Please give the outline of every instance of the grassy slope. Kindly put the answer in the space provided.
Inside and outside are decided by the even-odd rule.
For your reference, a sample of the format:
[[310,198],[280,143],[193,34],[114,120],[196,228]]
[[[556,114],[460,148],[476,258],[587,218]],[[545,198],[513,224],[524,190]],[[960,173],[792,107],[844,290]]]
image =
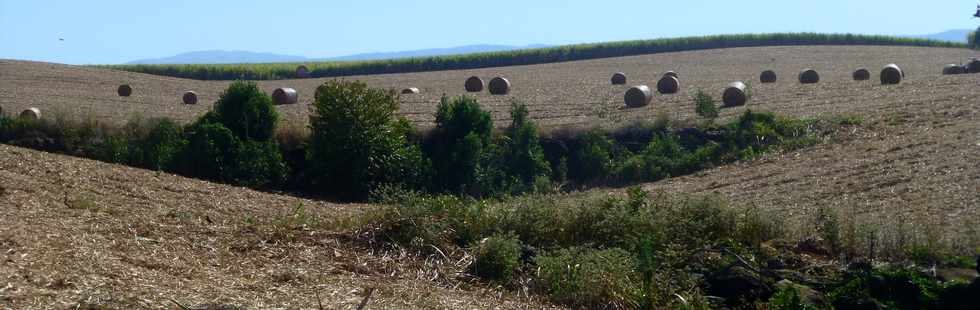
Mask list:
[[[468,69],[537,64],[614,57],[670,52],[739,47],[798,45],[889,45],[945,47],[965,47],[964,44],[932,40],[869,35],[800,33],[777,33],[773,34],[747,34],[673,38],[582,44],[512,51],[368,61],[344,62],[327,62],[305,63],[312,77],[326,77]],[[205,80],[231,80],[236,79],[259,80],[269,80],[295,78],[298,63],[279,63],[275,64],[161,65],[109,65],[101,67],[142,73]]]

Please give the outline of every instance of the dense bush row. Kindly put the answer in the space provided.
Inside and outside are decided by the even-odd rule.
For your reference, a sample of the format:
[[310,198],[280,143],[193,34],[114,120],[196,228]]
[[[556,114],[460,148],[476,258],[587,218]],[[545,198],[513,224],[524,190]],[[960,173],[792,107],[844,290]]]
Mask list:
[[[439,56],[369,61],[345,62],[322,62],[306,63],[312,77],[333,77],[357,75],[452,70],[535,64],[670,52],[721,48],[792,45],[890,45],[944,47],[965,47],[963,44],[943,41],[870,35],[799,33],[778,33],[774,34],[757,34],[723,35],[569,45],[556,47],[500,52],[493,52],[446,56]],[[161,65],[108,65],[100,67],[129,71],[176,77],[206,80],[266,80],[295,78],[296,63],[279,63],[275,64]]]
[[[449,193],[480,197],[499,196],[553,190],[556,183],[574,186],[650,181],[690,173],[711,165],[752,157],[772,147],[794,147],[814,143],[826,124],[817,121],[782,118],[768,113],[747,112],[728,124],[716,125],[710,120],[695,128],[672,128],[667,120],[636,123],[617,130],[558,131],[542,139],[523,104],[513,102],[511,125],[497,132],[488,111],[483,111],[475,99],[467,97],[443,98],[436,115],[436,129],[419,134],[409,122],[397,116],[397,96],[389,91],[370,89],[360,82],[330,81],[321,86],[310,117],[311,138],[277,134],[278,116],[268,95],[259,91],[253,81],[233,83],[221,96],[213,110],[185,127],[165,119],[135,120],[121,128],[109,128],[94,122],[73,123],[63,119],[33,121],[0,116],[0,142],[59,152],[216,181],[259,188],[295,190],[331,196],[345,200],[365,200],[373,189],[394,186],[433,193]],[[698,96],[699,109],[710,109],[715,105],[709,96]]]

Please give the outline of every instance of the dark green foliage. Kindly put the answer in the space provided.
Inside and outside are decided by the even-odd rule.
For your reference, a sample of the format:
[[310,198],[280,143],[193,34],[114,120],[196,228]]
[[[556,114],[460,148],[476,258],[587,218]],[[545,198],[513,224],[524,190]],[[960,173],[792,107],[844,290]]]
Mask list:
[[[135,148],[130,154],[132,156],[130,164],[153,170],[163,170],[171,167],[174,159],[180,151],[181,152],[187,143],[182,136],[182,129],[174,122],[167,119],[158,119],[148,134],[142,139],[138,139],[129,143],[130,147]],[[109,150],[119,146],[113,146],[110,141]]]
[[523,192],[529,191],[537,177],[551,175],[549,163],[545,160],[543,150],[540,144],[536,126],[528,118],[528,111],[526,105],[514,102],[511,109],[512,123],[508,129],[502,144],[503,152],[501,160],[501,164],[508,176],[515,178],[523,190],[517,190]]
[[980,42],[977,42],[976,37],[977,39],[977,32],[980,31],[980,27],[978,27],[976,31],[969,32],[967,36],[967,42],[968,40],[967,46],[968,46],[975,49],[980,48]]
[[469,272],[475,275],[488,280],[503,282],[508,282],[519,267],[521,255],[521,245],[519,240],[513,236],[501,235],[494,235],[482,240],[473,247],[474,262],[469,267]]
[[768,301],[769,309],[774,310],[801,310],[814,309],[816,308],[809,307],[804,303],[797,289],[791,286],[790,286],[779,289],[775,294],[773,294]]
[[221,95],[215,105],[213,117],[234,133],[239,140],[266,141],[271,140],[278,121],[278,114],[274,108],[272,99],[258,88],[257,83],[246,81],[235,81]]
[[570,154],[569,161],[569,166],[577,168],[569,170],[569,177],[576,180],[583,181],[600,180],[608,176],[614,163],[613,143],[601,130],[595,129],[587,132],[580,138],[579,146],[577,150]]
[[363,82],[329,81],[316,90],[319,94],[310,117],[310,125],[312,132],[307,158],[310,165],[312,184],[317,192],[332,194],[345,199],[365,199],[372,189],[385,184],[403,184],[413,182],[425,184],[426,165],[417,146],[408,144],[408,135],[412,130],[410,123],[397,119],[398,103],[394,92],[368,88]]
[[[536,64],[613,57],[721,48],[792,45],[886,45],[909,46],[966,47],[959,43],[932,40],[869,35],[801,33],[777,33],[773,34],[744,34],[707,36],[581,44],[524,50],[382,60],[349,62],[332,62],[306,63],[312,77],[334,77],[356,75],[465,69]],[[100,67],[129,71],[169,76],[207,80],[232,80],[236,79],[257,80],[285,79],[294,78],[297,64],[284,63],[280,64],[218,64],[196,65],[113,65]]]
[[698,90],[694,97],[695,103],[695,110],[698,115],[703,118],[707,120],[712,121],[717,118],[719,113],[718,108],[713,98],[702,91]]
[[830,292],[829,296],[836,308],[849,308],[859,304],[876,303],[895,309],[976,309],[980,304],[980,298],[976,298],[979,287],[972,287],[980,284],[977,280],[972,284],[953,282],[941,284],[934,279],[911,268],[898,268],[866,271],[849,275]]
[[486,192],[479,186],[488,184],[482,174],[489,171],[488,154],[492,154],[492,134],[493,124],[489,112],[483,111],[475,99],[470,97],[463,96],[450,99],[444,96],[439,106],[436,116],[437,128],[432,132],[433,137],[429,144],[425,146],[425,153],[431,159],[434,175],[434,189],[441,191],[460,192],[478,196]]
[[227,182],[233,181],[232,165],[236,162],[235,155],[241,143],[231,131],[220,123],[206,122],[207,114],[201,121],[187,128],[184,133],[188,142],[187,147],[179,156],[177,171],[184,175],[189,175],[205,179]]

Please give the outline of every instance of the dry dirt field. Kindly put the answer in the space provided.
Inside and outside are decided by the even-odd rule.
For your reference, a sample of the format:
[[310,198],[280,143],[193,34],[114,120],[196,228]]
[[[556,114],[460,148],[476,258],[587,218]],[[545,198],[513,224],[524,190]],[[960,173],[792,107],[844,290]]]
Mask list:
[[[980,246],[980,75],[941,76],[942,64],[966,61],[974,52],[962,49],[898,47],[840,47],[820,46],[723,49],[505,68],[354,77],[377,87],[420,87],[422,94],[403,98],[402,112],[420,125],[430,125],[440,94],[461,95],[463,79],[471,75],[508,77],[514,86],[511,96],[477,95],[501,126],[507,123],[510,97],[528,102],[532,117],[545,127],[615,125],[635,119],[649,119],[664,111],[680,121],[693,117],[692,94],[699,88],[720,97],[721,88],[733,80],[752,81],[754,95],[747,108],[805,117],[845,114],[862,117],[864,124],[816,147],[715,168],[691,175],[644,185],[645,189],[695,193],[720,193],[741,206],[756,207],[802,224],[820,207],[830,207],[861,223],[907,224],[915,229],[936,230],[942,238],[968,249]],[[310,306],[317,290],[328,307],[355,308],[365,287],[383,286],[372,301],[393,307],[482,308],[503,303],[501,307],[541,307],[533,301],[481,289],[455,290],[411,272],[415,260],[354,248],[330,228],[371,208],[363,205],[337,205],[248,190],[0,145],[0,307],[29,308],[53,303],[66,308],[77,304],[136,305],[143,307],[169,307],[170,297],[192,305],[211,303],[245,304],[257,308]],[[229,82],[202,82],[62,65],[0,60],[0,105],[6,113],[32,107],[122,123],[132,115],[172,117],[186,122],[205,112]],[[683,93],[676,95],[657,95],[650,107],[621,109],[624,87],[608,85],[611,73],[624,70],[633,84],[650,84],[667,69],[680,73]],[[258,82],[267,91],[283,86],[294,87],[301,93],[300,104],[279,107],[288,122],[304,124],[313,90],[323,79]],[[326,228],[308,232],[279,225],[299,203]],[[907,79],[897,86],[883,86],[876,81],[878,68],[894,61],[907,72]],[[822,73],[820,85],[799,85],[795,74],[808,66]],[[179,95],[189,88],[198,92],[205,104],[183,106]],[[859,66],[873,70],[872,81],[852,82],[850,73]],[[777,84],[758,84],[758,73],[769,68],[780,74]],[[122,82],[134,84],[135,94],[128,99],[115,96],[115,87]],[[723,117],[735,116],[746,108],[724,109]],[[258,219],[259,224],[248,224],[247,217]]]

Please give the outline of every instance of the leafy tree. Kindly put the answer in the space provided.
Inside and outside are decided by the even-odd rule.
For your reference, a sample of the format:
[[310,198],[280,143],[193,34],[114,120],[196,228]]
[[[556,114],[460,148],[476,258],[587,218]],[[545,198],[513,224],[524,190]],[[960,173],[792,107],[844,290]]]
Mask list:
[[426,152],[432,162],[434,175],[434,184],[437,190],[444,190],[469,193],[479,195],[485,191],[480,188],[481,178],[481,172],[486,171],[486,165],[487,155],[493,147],[491,142],[493,125],[490,113],[482,110],[474,98],[464,96],[451,99],[443,96],[436,115],[436,127],[433,140],[428,146]]

